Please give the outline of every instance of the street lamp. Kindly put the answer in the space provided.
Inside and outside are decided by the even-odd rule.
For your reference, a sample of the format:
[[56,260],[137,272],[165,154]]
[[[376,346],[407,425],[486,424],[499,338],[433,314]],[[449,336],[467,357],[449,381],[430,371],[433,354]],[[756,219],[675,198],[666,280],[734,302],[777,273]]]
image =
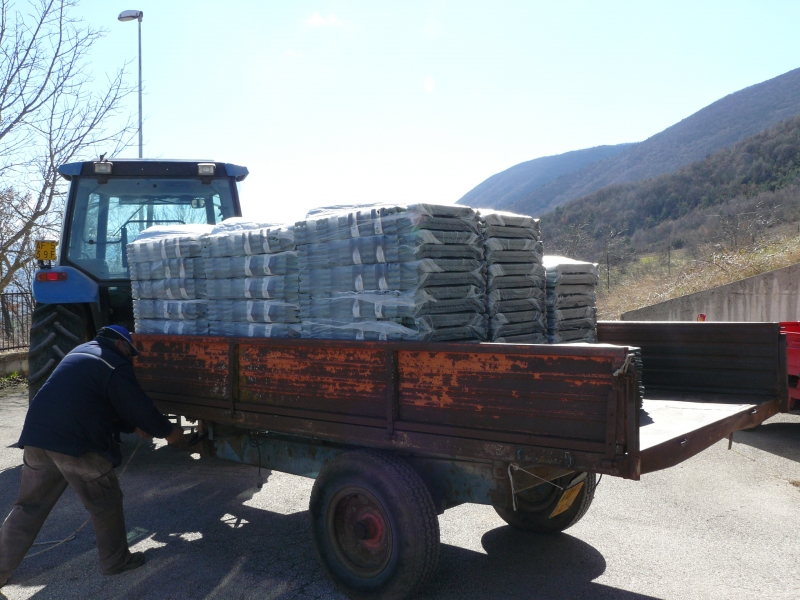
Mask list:
[[141,40],[141,24],[143,17],[143,12],[136,10],[126,10],[119,14],[118,20],[122,22],[136,20],[138,20],[138,42],[139,82],[139,92],[138,96],[139,104],[139,159],[143,157],[142,117],[142,63]]

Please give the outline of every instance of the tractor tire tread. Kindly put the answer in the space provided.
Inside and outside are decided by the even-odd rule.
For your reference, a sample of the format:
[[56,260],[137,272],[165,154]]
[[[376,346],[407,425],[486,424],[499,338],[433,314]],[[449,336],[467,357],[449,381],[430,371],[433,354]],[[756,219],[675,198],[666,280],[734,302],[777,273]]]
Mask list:
[[30,348],[28,354],[29,375],[28,379],[29,401],[33,398],[52,372],[68,352],[87,338],[87,315],[82,305],[37,305],[32,314],[30,332]]

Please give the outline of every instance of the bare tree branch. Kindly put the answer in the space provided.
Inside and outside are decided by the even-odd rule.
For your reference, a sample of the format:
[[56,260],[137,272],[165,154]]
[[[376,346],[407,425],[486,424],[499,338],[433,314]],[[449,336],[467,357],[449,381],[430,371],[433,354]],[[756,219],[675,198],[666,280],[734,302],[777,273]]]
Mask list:
[[57,171],[59,165],[109,151],[112,156],[131,143],[135,130],[132,119],[126,118],[119,126],[111,127],[109,123],[118,122],[125,97],[136,89],[126,83],[127,63],[102,85],[96,85],[90,73],[89,53],[94,43],[104,33],[87,26],[69,14],[77,0],[29,0],[26,13],[8,0],[0,0],[0,291],[11,285],[21,286],[30,281],[34,240],[41,236],[52,237],[60,228],[59,219],[65,190]]

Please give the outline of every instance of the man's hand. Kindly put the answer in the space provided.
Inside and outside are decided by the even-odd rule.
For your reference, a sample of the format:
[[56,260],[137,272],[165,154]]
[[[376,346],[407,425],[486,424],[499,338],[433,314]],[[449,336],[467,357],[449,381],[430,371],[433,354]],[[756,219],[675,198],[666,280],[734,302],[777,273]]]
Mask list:
[[165,438],[168,444],[179,449],[188,449],[188,443],[183,431],[183,427],[177,426],[173,426],[172,432]]
[[149,440],[153,438],[154,437],[150,435],[138,427],[136,427],[134,432],[140,439],[145,440]]

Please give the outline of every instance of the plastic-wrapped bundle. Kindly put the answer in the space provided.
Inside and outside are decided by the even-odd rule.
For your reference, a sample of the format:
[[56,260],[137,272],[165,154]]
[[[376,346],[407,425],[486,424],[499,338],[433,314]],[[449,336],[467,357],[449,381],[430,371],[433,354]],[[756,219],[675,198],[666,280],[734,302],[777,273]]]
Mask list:
[[500,289],[538,288],[543,290],[545,282],[545,278],[537,274],[531,274],[529,275],[491,277],[489,281],[487,289],[491,292]]
[[549,343],[553,344],[564,343],[575,343],[579,342],[590,343],[597,343],[597,337],[596,330],[584,329],[577,329],[558,332],[551,335],[549,332],[547,338]]
[[339,292],[387,290],[405,291],[437,286],[454,286],[473,285],[481,288],[484,283],[483,267],[481,262],[473,260],[445,259],[425,259],[408,263],[392,263],[338,267],[327,269],[311,269],[300,274],[300,293],[311,295],[328,295]]
[[300,324],[271,323],[230,322],[221,321],[209,321],[209,333],[214,336],[235,337],[266,338],[299,338],[301,335],[301,329]]
[[562,257],[549,256],[545,264],[547,274],[547,278],[549,286],[563,284],[579,284],[596,286],[598,282],[598,268],[597,264],[574,260]]
[[299,248],[300,261],[304,268],[327,268],[335,266],[407,262],[428,258],[445,258],[482,260],[484,251],[478,244],[479,238],[476,234],[467,232],[442,232],[423,230],[413,233],[400,236],[391,236],[381,235],[305,245]]
[[546,333],[545,300],[546,273],[542,265],[543,247],[539,220],[529,216],[482,209],[480,217],[483,229],[487,270],[487,311],[490,317],[489,330],[489,339],[493,341],[505,341],[509,343],[541,343]]
[[493,303],[531,298],[542,299],[545,297],[545,289],[538,287],[527,287],[525,288],[502,288],[493,290],[487,294],[487,301],[491,307]]
[[398,235],[412,233],[419,230],[480,233],[476,212],[469,207],[416,204],[407,206],[381,205],[325,208],[310,212],[305,220],[296,223],[295,233],[297,245],[310,244],[379,235]]
[[530,239],[520,239],[498,238],[486,238],[485,243],[486,252],[485,253],[486,260],[489,265],[497,263],[541,263],[543,255],[543,242]]
[[553,287],[565,285],[586,285],[595,287],[599,280],[598,275],[595,268],[595,272],[588,272],[578,273],[547,271],[547,282],[549,287]]
[[236,218],[232,218],[224,221],[215,228],[210,235],[206,237],[203,252],[203,256],[210,258],[272,254],[288,251],[295,249],[294,225],[282,225],[262,224],[247,222]]
[[541,236],[540,220],[526,215],[521,215],[513,213],[488,209],[480,209],[481,221],[488,227],[508,227],[525,228],[531,230],[537,237]]
[[548,343],[548,339],[546,335],[541,333],[530,333],[532,334],[512,335],[501,335],[493,339],[492,341],[497,343],[518,344],[544,344]]
[[281,301],[267,300],[209,300],[208,305],[208,320],[213,321],[240,322],[271,323],[294,323],[299,322],[298,314],[299,308],[298,304]]
[[407,206],[382,205],[337,207],[312,211],[305,220],[296,224],[300,278],[301,316],[304,336],[329,339],[382,340],[484,340],[488,323],[484,314],[485,262],[479,223],[475,211],[467,207],[418,204]]
[[540,239],[540,232],[530,228],[520,227],[506,227],[493,225],[485,227],[484,234],[486,238],[507,238],[525,239],[539,241]]
[[438,299],[426,289],[408,292],[390,291],[381,293],[375,292],[363,292],[339,293],[323,298],[304,297],[301,301],[300,319],[334,319],[338,320],[370,318],[380,319],[393,318],[414,318],[422,315],[466,312],[481,313],[483,308],[483,296],[476,287],[466,286],[464,293],[448,299]]
[[[545,275],[545,268],[540,264],[536,264],[525,263],[521,264],[493,264],[488,267],[488,275],[490,286],[493,279],[498,278],[516,276],[530,276],[542,279]],[[542,286],[533,286],[537,288]]]
[[587,305],[574,308],[554,308],[548,312],[548,319],[559,321],[563,320],[580,319],[580,318],[593,320],[596,327],[596,321],[597,309],[593,306]]
[[548,330],[552,332],[559,332],[568,330],[587,329],[596,329],[596,318],[591,318],[583,317],[585,318],[563,319],[548,319]]
[[134,299],[158,299],[181,300],[192,300],[206,298],[206,280],[202,279],[194,279],[172,278],[173,279],[151,280],[136,280],[131,282],[132,286],[132,294]]
[[294,275],[298,272],[297,252],[293,251],[281,252],[283,253],[213,258],[205,259],[205,276],[209,279],[227,279],[253,277]]
[[445,313],[439,314],[423,315],[410,319],[400,319],[399,322],[408,327],[422,332],[446,329],[446,328],[465,327],[486,332],[488,318],[483,314],[472,312],[459,312],[457,313]]
[[493,316],[500,313],[509,313],[533,311],[537,311],[544,315],[547,310],[543,292],[541,297],[534,297],[518,299],[493,301],[487,302],[487,311],[489,316]]
[[537,334],[545,336],[547,328],[543,321],[533,321],[514,323],[496,324],[494,317],[490,325],[489,334],[493,341],[499,337],[503,337]]
[[144,319],[135,320],[135,327],[136,333],[149,334],[190,335],[208,335],[208,321],[203,319],[187,320]]
[[596,306],[596,294],[594,291],[574,292],[570,290],[577,289],[590,289],[590,286],[565,286],[560,288],[562,293],[558,293],[554,290],[548,288],[546,297],[548,313],[553,310],[574,308],[590,306]]
[[298,283],[299,279],[297,275],[279,276],[245,278],[225,279],[206,279],[206,291],[209,299],[257,299],[298,300]]
[[213,225],[192,224],[190,225],[172,225],[154,226],[145,230],[131,243],[127,247],[127,258],[129,264],[158,261],[162,260],[198,257],[202,256],[203,238],[213,230]]
[[130,278],[133,280],[151,280],[177,278],[186,279],[205,278],[205,260],[202,258],[188,258],[178,259],[174,258],[148,262],[134,263],[129,263]]
[[598,282],[598,270],[595,264],[560,257],[546,256],[543,261],[547,272],[548,338],[551,343],[582,342],[597,342],[596,295],[595,289]]
[[395,340],[436,341],[460,341],[464,340],[481,341],[485,339],[485,328],[467,325],[458,327],[449,327],[438,329],[432,329],[423,325],[419,328],[413,328],[391,321],[344,321],[328,319],[314,319],[302,321],[302,337],[320,339],[353,340],[378,341]]
[[134,319],[192,320],[205,318],[207,313],[207,302],[204,300],[165,300],[139,299],[133,301],[133,305]]
[[504,326],[525,323],[535,326],[537,331],[541,333],[545,333],[547,320],[545,314],[539,311],[534,310],[532,311],[523,311],[499,313],[491,317],[490,322],[490,331],[496,331],[501,330]]

